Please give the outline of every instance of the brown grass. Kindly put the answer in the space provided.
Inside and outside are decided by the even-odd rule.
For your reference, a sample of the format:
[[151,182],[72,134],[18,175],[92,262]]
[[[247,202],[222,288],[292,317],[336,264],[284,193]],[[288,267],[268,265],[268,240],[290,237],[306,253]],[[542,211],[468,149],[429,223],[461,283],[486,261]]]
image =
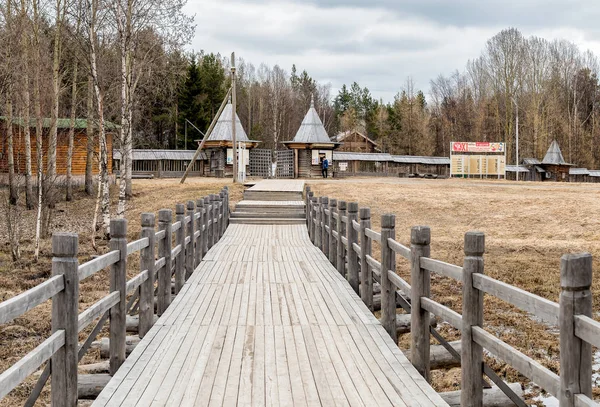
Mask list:
[[[396,239],[407,246],[410,242],[410,226],[430,225],[432,237],[431,257],[462,266],[464,233],[471,230],[482,230],[486,235],[485,274],[554,301],[559,301],[559,265],[561,254],[584,251],[594,255],[594,270],[599,270],[600,246],[600,218],[596,215],[600,210],[600,184],[517,183],[501,181],[449,180],[365,179],[310,182],[315,195],[356,202],[371,209],[374,228],[380,230],[380,218],[383,213],[396,213]],[[559,352],[557,331],[528,317],[517,309],[487,294],[485,300],[485,327],[505,341],[557,373]],[[432,276],[432,291],[434,300],[461,312],[461,285],[444,277]],[[433,385],[439,391],[458,390],[460,386],[460,368],[444,372],[438,371],[433,374]],[[526,381],[516,371],[488,357],[489,362],[504,379],[510,381]],[[600,278],[596,277],[593,285],[595,318],[600,311]],[[459,339],[459,333],[446,324],[441,324],[440,329],[448,340]],[[410,282],[410,271],[406,262],[400,261],[397,268],[397,273]],[[400,340],[400,347],[408,348],[410,341],[406,336]]]
[[[588,184],[520,183],[497,181],[378,179],[363,178],[309,182],[316,194],[359,203],[372,209],[373,228],[379,230],[381,213],[396,213],[396,238],[404,244],[409,244],[410,226],[427,224],[432,230],[432,257],[461,266],[463,259],[463,235],[470,230],[480,230],[486,232],[485,274],[555,301],[559,298],[559,259],[563,253],[589,251],[597,259],[600,252],[600,219],[596,215],[600,210],[600,185]],[[502,301],[486,296],[485,326],[500,338],[556,372],[558,367],[558,340],[557,331],[533,320]],[[242,187],[214,179],[190,179],[182,186],[176,180],[135,180],[134,197],[128,207],[129,239],[137,239],[140,231],[139,218],[141,212],[155,212],[164,207],[173,208],[175,204],[216,192],[226,183],[230,186],[232,204],[241,199]],[[42,258],[39,263],[32,263],[34,211],[23,211],[23,260],[15,264],[10,261],[8,244],[5,236],[1,236],[0,265],[0,301],[7,299],[43,281],[50,275],[50,239],[44,240],[42,247]],[[8,325],[0,326],[0,371],[4,370],[41,342],[50,333],[49,302],[17,319]],[[91,248],[89,227],[94,201],[80,192],[73,203],[59,203],[53,223],[54,231],[80,232],[80,262],[88,261],[94,252]],[[460,312],[461,302],[461,286],[447,279],[433,276],[432,287],[434,299]],[[107,272],[101,272],[82,283],[80,309],[84,309],[106,294],[108,289]],[[459,389],[460,383],[460,368],[444,372],[438,371],[433,374],[434,387],[439,391]],[[0,402],[0,406],[21,405],[36,381],[31,378]],[[506,381],[526,381],[517,372],[488,357],[488,361]],[[594,283],[594,316],[600,312],[600,278],[596,277]],[[448,340],[458,339],[460,334],[446,324],[438,324],[439,329]],[[397,272],[409,281],[410,276],[407,263],[399,260]],[[137,259],[131,259],[129,270],[131,276],[137,272]],[[98,355],[91,353],[84,358],[84,363],[96,361]],[[408,348],[409,339],[406,335],[400,342],[401,347]],[[106,242],[98,241],[100,252],[106,252]],[[48,402],[47,390],[40,400]],[[599,269],[595,259],[594,270]]]
[[[127,206],[128,237],[131,241],[140,237],[140,213],[145,212],[156,212],[163,208],[174,209],[176,203],[185,203],[219,191],[224,185],[228,185],[230,190],[230,200],[232,204],[241,199],[243,187],[239,185],[233,185],[230,180],[190,178],[183,186],[176,180],[134,180],[133,197]],[[11,260],[9,247],[4,226],[0,235],[0,301],[6,300],[42,282],[51,275],[51,238],[43,239],[41,246],[40,262],[33,263],[33,245],[35,229],[35,210],[29,211],[21,207],[22,246],[22,260],[13,264]],[[11,324],[0,325],[0,371],[4,371],[49,336],[51,330],[50,317],[51,305],[49,301],[16,319]],[[80,263],[90,260],[92,255],[106,253],[108,241],[97,239],[98,253],[93,250],[91,244],[91,221],[95,203],[93,198],[80,192],[76,194],[74,202],[62,202],[58,204],[52,223],[52,230],[74,232],[79,233],[79,259]],[[80,312],[108,293],[108,272],[105,270],[82,282],[80,289]],[[0,402],[0,406],[22,405],[30,393],[37,378],[33,375]],[[139,272],[139,259],[133,256],[128,258],[128,273],[131,278]],[[91,363],[98,360],[100,354],[88,352],[81,363]],[[47,386],[37,404],[49,403],[49,386]],[[111,192],[112,208],[116,208],[117,191],[116,187]],[[80,341],[84,341],[94,324],[80,335]],[[106,331],[99,336],[106,335]]]

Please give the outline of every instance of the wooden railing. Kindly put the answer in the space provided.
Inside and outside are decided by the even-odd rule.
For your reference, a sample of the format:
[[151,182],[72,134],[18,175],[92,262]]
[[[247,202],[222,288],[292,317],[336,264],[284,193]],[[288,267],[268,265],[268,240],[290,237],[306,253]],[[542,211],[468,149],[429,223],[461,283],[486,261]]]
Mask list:
[[[600,348],[600,323],[592,319],[592,256],[588,253],[564,255],[561,259],[560,276],[561,290],[559,304],[484,275],[485,235],[481,232],[467,232],[464,239],[464,262],[462,267],[430,258],[430,229],[426,226],[412,226],[410,249],[395,240],[395,214],[382,215],[380,233],[371,229],[370,208],[358,208],[358,204],[318,197],[306,186],[307,225],[311,241],[319,247],[337,269],[344,276],[369,309],[373,311],[373,281],[381,285],[381,323],[393,340],[397,341],[396,317],[397,299],[411,315],[411,362],[423,377],[430,381],[430,333],[461,361],[461,406],[483,406],[483,373],[497,385],[516,405],[525,406],[524,402],[483,361],[483,349],[505,362],[548,392],[557,397],[561,406],[599,406],[592,399],[592,345]],[[484,315],[483,298],[486,292],[560,329],[560,371],[558,375],[526,355],[497,338],[483,328]],[[431,299],[431,272],[462,282],[462,315]],[[460,354],[452,348],[430,324],[430,313],[435,315],[462,332]],[[410,262],[410,284],[396,274],[395,263],[397,254]],[[379,242],[381,262],[372,257],[372,241]]]
[[[141,214],[141,239],[127,242],[127,219],[112,219],[110,225],[111,238],[109,252],[83,264],[78,264],[78,235],[69,233],[57,233],[52,236],[52,277],[45,282],[0,304],[0,324],[7,323],[48,300],[52,300],[52,335],[0,375],[0,400],[48,361],[25,405],[34,405],[48,379],[52,375],[51,397],[53,406],[76,406],[78,398],[78,364],[109,319],[109,334],[110,374],[114,374],[126,359],[126,314],[137,308],[139,315],[138,333],[142,339],[155,323],[154,299],[157,295],[157,316],[162,315],[172,301],[172,276],[176,295],[210,248],[220,239],[229,224],[229,199],[227,186],[217,195],[210,195],[196,201],[187,201],[187,208],[182,204],[177,204],[175,224],[170,209],[160,210],[158,214],[158,231],[155,230],[155,213]],[[80,314],[78,309],[80,283],[87,278],[110,266],[110,292]],[[126,277],[128,255],[140,252],[140,272],[127,282]],[[78,343],[78,334],[100,318],[83,344]],[[176,243],[172,248],[173,233]],[[158,258],[154,249],[158,245]]]

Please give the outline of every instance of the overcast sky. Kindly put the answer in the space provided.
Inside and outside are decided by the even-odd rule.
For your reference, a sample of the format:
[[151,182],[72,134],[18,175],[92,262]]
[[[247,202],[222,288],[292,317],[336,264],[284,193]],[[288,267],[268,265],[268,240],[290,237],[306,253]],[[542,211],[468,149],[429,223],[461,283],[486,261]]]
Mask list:
[[367,86],[375,97],[388,101],[403,87],[407,77],[412,76],[416,88],[429,92],[429,81],[441,73],[447,75],[457,69],[463,70],[468,59],[479,56],[488,38],[507,27],[517,27],[525,36],[536,35],[549,39],[562,38],[575,42],[582,50],[590,49],[600,56],[600,0],[341,0],[297,0],[281,1],[251,0],[188,0],[187,12],[196,16],[196,33],[190,48],[229,55],[233,51],[240,57],[256,66],[263,62],[271,66],[277,64],[289,72],[294,62],[300,72],[305,68],[311,76],[322,83],[332,83],[332,97],[342,85],[356,81],[362,86]]

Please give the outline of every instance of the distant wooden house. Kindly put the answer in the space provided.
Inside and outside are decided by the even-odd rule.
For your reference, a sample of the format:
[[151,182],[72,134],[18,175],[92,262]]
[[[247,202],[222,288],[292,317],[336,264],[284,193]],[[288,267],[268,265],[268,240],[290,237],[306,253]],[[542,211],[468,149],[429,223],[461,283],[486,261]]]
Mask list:
[[385,153],[364,153],[341,151],[337,151],[333,153],[333,162],[334,172],[336,177],[351,176],[387,176],[385,175],[395,176],[396,174],[389,171],[389,166],[393,159],[392,155]]
[[321,162],[325,157],[331,165],[334,161],[333,156],[333,150],[339,147],[341,143],[331,141],[314,106],[314,101],[311,97],[311,104],[293,140],[282,143],[288,148],[294,150],[294,167],[296,172],[295,177],[308,178],[321,177]]
[[338,151],[343,152],[373,153],[381,152],[381,151],[377,143],[358,130],[349,130],[338,134],[335,138],[336,142],[342,143],[338,149]]
[[[80,183],[84,180],[87,152],[87,119],[75,119],[75,127],[72,161],[72,174],[74,183]],[[57,145],[56,166],[59,183],[66,176],[70,122],[69,118],[60,118],[57,122]],[[20,174],[25,174],[26,165],[24,120],[15,117],[12,124],[13,134],[13,153],[15,165],[15,173]],[[8,162],[7,117],[0,117],[1,124],[0,129],[1,140],[0,161],[0,173],[8,173]],[[108,157],[108,171],[112,174],[113,152],[113,136],[118,130],[118,126],[105,120]],[[29,124],[31,148],[32,174],[35,178],[37,172],[37,168],[36,123],[36,119],[31,119]],[[43,122],[43,169],[47,169],[47,160],[49,133],[51,126],[51,119],[45,118]],[[93,173],[98,174],[99,139],[94,137],[94,147],[95,157],[93,161]],[[94,123],[94,131],[97,132],[97,127]]]
[[339,151],[333,153],[335,176],[389,176],[412,177],[448,177],[450,169],[450,159],[446,157],[406,156],[396,156],[385,153],[362,153]]
[[390,166],[390,171],[402,176],[423,176],[428,177],[432,176],[436,178],[444,178],[449,176],[450,172],[450,161],[449,157],[419,156],[397,155],[393,157],[393,162]]
[[553,140],[545,156],[540,165],[540,167],[544,169],[545,173],[543,180],[548,180],[560,182],[569,182],[569,171],[573,164],[570,164],[565,161],[559,146],[556,140]]
[[[195,152],[194,150],[168,150],[146,149],[134,149],[132,152],[133,157],[132,166],[132,178],[180,178],[190,164]],[[209,171],[208,162],[206,153],[202,151],[194,163],[190,171],[189,176],[201,176],[208,175]],[[120,172],[120,167],[121,155],[120,151],[116,150],[113,155],[115,172]]]
[[[208,161],[208,169],[203,171],[206,175],[220,177],[228,177],[233,175],[233,154],[234,148],[232,138],[232,111],[233,109],[230,101],[222,112],[212,132],[203,147],[206,153]],[[237,114],[236,115],[236,140],[238,149],[242,145],[245,149],[244,156],[239,159],[238,165],[242,165],[249,166],[249,150],[257,147],[260,142],[249,139],[245,131]],[[196,141],[200,143],[201,139]]]
[[505,180],[517,180],[517,172],[520,180],[530,180],[528,179],[530,171],[526,166],[520,165],[519,166],[513,165],[505,165]]
[[589,182],[590,180],[590,170],[589,170],[585,168],[570,168],[569,171],[569,181],[572,182]]
[[[522,161],[521,166],[528,170],[522,174],[521,173],[518,179],[528,181],[543,181],[546,172],[542,165],[541,161],[535,158],[524,158]],[[507,172],[507,179],[515,179],[510,177]]]

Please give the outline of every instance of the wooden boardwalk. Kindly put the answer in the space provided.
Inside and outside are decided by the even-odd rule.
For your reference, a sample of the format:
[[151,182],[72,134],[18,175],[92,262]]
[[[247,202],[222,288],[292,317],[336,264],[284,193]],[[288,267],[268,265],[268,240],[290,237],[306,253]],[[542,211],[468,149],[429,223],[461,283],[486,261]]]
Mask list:
[[172,304],[135,349],[96,400],[93,406],[116,405],[139,406],[160,405],[231,406],[235,405],[330,406],[441,406],[447,405],[413,367],[369,310],[322,253],[310,242],[305,225],[230,225],[222,239],[208,253]]

